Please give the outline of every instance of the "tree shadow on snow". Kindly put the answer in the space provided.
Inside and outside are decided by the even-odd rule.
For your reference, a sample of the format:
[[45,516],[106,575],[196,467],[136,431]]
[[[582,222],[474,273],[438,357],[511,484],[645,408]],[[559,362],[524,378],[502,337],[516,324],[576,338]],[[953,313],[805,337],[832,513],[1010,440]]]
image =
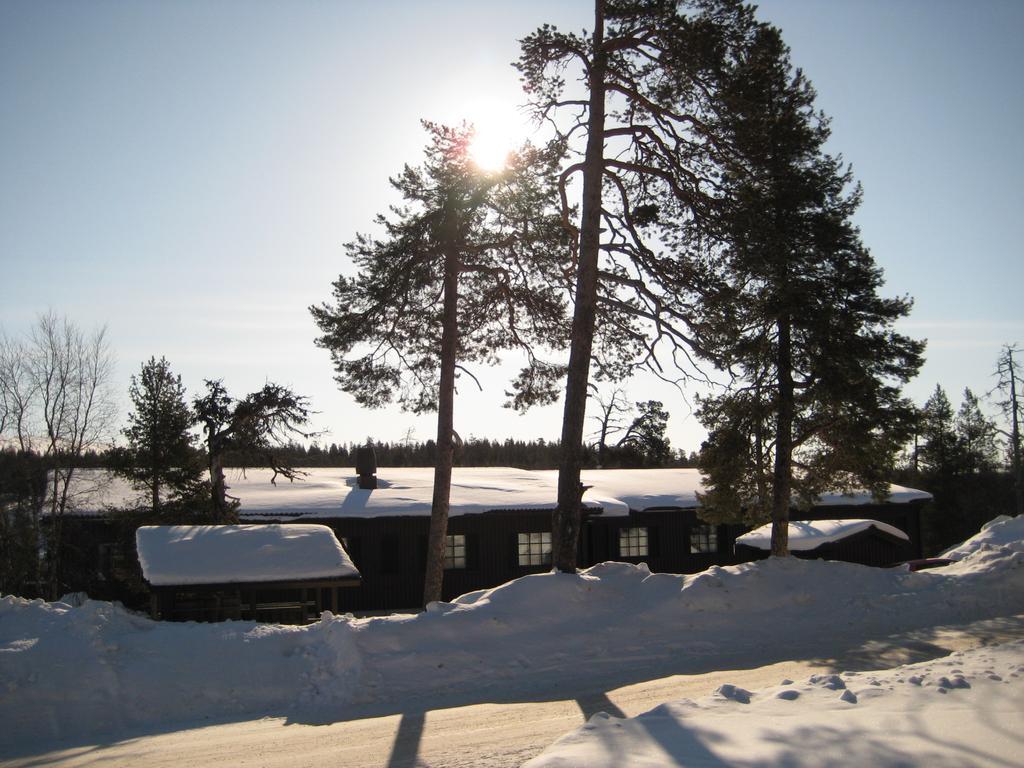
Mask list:
[[833,667],[835,671],[868,671],[885,669],[928,661],[945,656],[960,648],[993,645],[1012,641],[1024,637],[1024,617],[1017,616],[993,619],[953,628],[937,627],[902,633],[868,641],[858,646],[842,649],[831,657],[813,657],[806,660],[820,665]]

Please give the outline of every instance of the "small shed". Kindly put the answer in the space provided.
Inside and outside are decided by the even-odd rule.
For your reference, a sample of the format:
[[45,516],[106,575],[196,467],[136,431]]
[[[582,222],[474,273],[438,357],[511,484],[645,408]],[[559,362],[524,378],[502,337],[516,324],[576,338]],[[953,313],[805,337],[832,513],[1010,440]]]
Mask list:
[[[825,519],[821,520],[790,522],[788,528],[790,554],[800,558],[844,561],[879,567],[888,566],[913,557],[913,548],[909,535],[896,527],[873,519]],[[767,557],[771,548],[771,524],[767,524],[737,538],[735,544],[737,557],[754,560]]]
[[151,589],[151,615],[157,619],[180,621],[218,621],[237,619],[302,625],[316,620],[323,610],[337,610],[339,589],[359,585],[360,574],[329,526],[309,524],[256,524],[242,525],[172,526],[143,526],[136,531],[136,545],[143,576]]

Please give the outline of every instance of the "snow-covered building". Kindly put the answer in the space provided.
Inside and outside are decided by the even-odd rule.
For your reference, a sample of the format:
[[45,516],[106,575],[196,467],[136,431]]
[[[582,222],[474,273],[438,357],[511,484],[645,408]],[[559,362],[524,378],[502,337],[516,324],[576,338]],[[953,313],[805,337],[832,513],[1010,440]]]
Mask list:
[[[788,544],[791,554],[803,558],[847,561],[876,566],[885,566],[917,557],[919,553],[914,547],[908,534],[898,527],[872,519],[848,518],[790,522],[788,528]],[[736,555],[748,561],[769,556],[771,549],[772,525],[767,524],[740,536],[735,541]]]
[[359,572],[329,527],[309,524],[285,525],[261,524],[247,525],[141,526],[134,535],[143,578],[150,586],[150,612],[154,618],[177,620],[207,620],[244,619],[303,624],[317,619],[323,610],[338,611],[339,590],[359,586]]
[[[380,468],[375,490],[359,488],[355,471],[338,468],[315,468],[301,480],[271,482],[272,473],[262,470],[228,473],[229,493],[240,500],[239,516],[243,523],[318,524],[331,528],[362,575],[360,587],[337,591],[338,610],[355,611],[416,607],[421,601],[432,492],[433,468]],[[748,530],[744,526],[712,525],[700,519],[701,476],[696,469],[583,470],[584,514],[577,562],[585,566],[608,560],[646,563],[653,571],[689,573],[750,558],[735,552],[735,538]],[[557,472],[498,468],[456,468],[453,474],[443,597],[448,599],[473,590],[492,587],[519,576],[551,569],[551,514],[557,498]],[[880,504],[867,493],[823,496],[812,509],[793,513],[795,520],[874,519],[898,529],[909,537],[912,557],[920,556],[920,507],[930,494],[892,485],[888,499]],[[101,502],[78,508],[82,514],[98,513],[105,507],[130,506],[133,490],[121,481],[114,481]]]

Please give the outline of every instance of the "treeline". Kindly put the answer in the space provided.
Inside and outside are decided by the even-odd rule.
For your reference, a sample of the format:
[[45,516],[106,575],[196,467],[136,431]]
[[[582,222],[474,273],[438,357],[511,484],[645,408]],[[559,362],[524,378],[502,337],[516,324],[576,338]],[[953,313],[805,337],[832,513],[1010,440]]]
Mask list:
[[1015,470],[1014,443],[1010,434],[1005,436],[996,421],[983,413],[978,397],[969,389],[965,389],[960,406],[955,410],[942,386],[938,386],[918,413],[918,425],[913,444],[906,453],[903,464],[896,473],[895,482],[927,491],[935,498],[923,520],[924,549],[929,554],[935,554],[977,533],[983,524],[1000,515],[1014,514],[1018,502],[1016,485],[1020,478]]
[[[560,443],[543,439],[525,440],[508,438],[503,440],[473,437],[456,447],[455,466],[474,467],[491,467],[504,466],[525,469],[557,469]],[[328,467],[353,468],[356,449],[367,444],[354,442],[321,444],[314,442],[308,445],[293,442],[274,449],[277,459],[293,467]],[[638,452],[606,450],[604,462],[599,461],[599,445],[584,446],[585,468],[627,468],[696,467],[698,459],[697,451],[669,451],[668,455],[654,457]],[[436,444],[433,440],[388,442],[371,440],[379,467],[416,467],[433,466],[436,456]],[[100,451],[88,451],[75,459],[76,468],[99,468],[117,471],[123,467],[123,451],[115,449]],[[230,468],[262,466],[263,456],[257,451],[232,450],[225,453],[224,466]],[[29,451],[21,457],[36,468],[44,466],[41,455]],[[13,463],[20,453],[12,449],[0,450],[3,463]],[[206,455],[202,449],[193,449],[196,463],[206,464]]]
[[[471,438],[457,445],[455,456],[455,466],[474,467],[506,466],[527,469],[557,469],[560,447],[558,441],[548,441],[542,438],[534,440]],[[275,449],[278,459],[296,467],[353,467],[356,449],[368,443],[331,443],[325,446],[314,442],[307,446],[294,443]],[[607,456],[603,464],[599,463],[599,449],[597,445],[587,445],[584,451],[586,468],[695,467],[697,460],[697,452],[670,451],[668,455],[653,457],[645,453],[620,451]],[[388,442],[370,440],[380,467],[434,466],[437,447],[433,440]],[[259,455],[230,450],[225,456],[225,467],[258,466]]]

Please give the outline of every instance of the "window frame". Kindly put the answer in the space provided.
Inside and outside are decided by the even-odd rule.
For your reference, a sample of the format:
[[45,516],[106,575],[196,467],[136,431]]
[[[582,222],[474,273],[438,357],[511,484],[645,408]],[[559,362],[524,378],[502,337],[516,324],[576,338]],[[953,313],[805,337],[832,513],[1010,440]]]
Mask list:
[[698,522],[690,527],[688,539],[690,554],[699,554],[703,555],[712,554],[717,554],[719,551],[719,545],[718,526],[706,523]]
[[624,526],[618,529],[618,549],[620,557],[634,558],[650,556],[650,533],[649,526]]
[[[468,567],[468,562],[469,542],[466,534],[446,534],[444,554],[444,570],[466,570]],[[458,553],[461,548],[461,555]],[[461,557],[461,565],[459,561]]]
[[529,532],[517,532],[517,565],[524,568],[552,565],[552,540],[550,531],[531,531]]

